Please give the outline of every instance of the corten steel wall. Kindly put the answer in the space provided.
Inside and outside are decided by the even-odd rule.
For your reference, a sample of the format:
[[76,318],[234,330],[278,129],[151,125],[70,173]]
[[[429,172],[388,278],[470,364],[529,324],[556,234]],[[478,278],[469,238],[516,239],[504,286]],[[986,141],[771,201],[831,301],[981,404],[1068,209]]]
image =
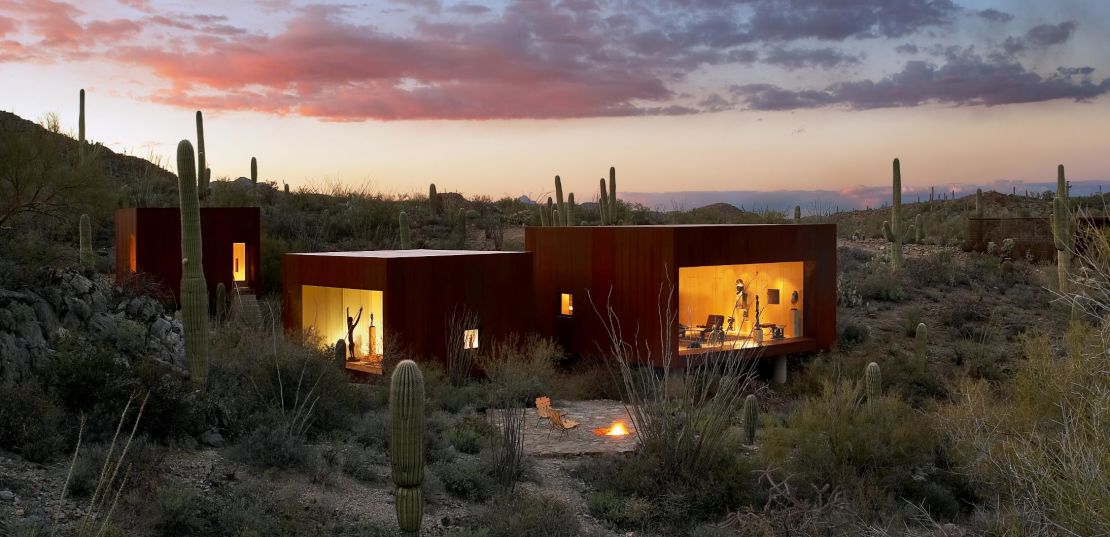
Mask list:
[[531,284],[532,266],[531,255],[526,252],[478,253],[457,255],[420,255],[412,250],[396,257],[363,257],[336,255],[287,254],[283,258],[283,324],[286,331],[301,331],[301,287],[306,285],[383,291],[383,318],[381,322],[387,341],[396,341],[417,359],[444,358],[446,349],[446,322],[456,310],[465,306],[479,316],[479,349],[484,348],[510,334],[526,334],[534,331]]
[[968,217],[968,244],[973,251],[987,252],[989,242],[994,242],[1000,247],[1006,238],[1014,239],[1015,247],[1013,256],[1020,258],[1025,257],[1027,251],[1032,253],[1033,259],[1044,260],[1055,259],[1055,247],[1049,218],[1037,217],[990,218],[980,218]]
[[[132,232],[136,237],[136,271],[153,276],[176,301],[180,302],[181,258],[181,233],[179,208],[128,208],[116,210],[116,259],[115,268],[117,277],[125,277],[129,272],[129,237]],[[201,207],[201,222],[204,272],[211,299],[209,304],[214,307],[215,288],[220,283],[224,283],[229,293],[233,292],[232,257],[232,244],[238,242],[245,243],[247,256],[246,285],[257,292],[261,274],[260,225],[260,212],[258,208],[246,207],[223,208]]]
[[[541,334],[556,337],[570,351],[586,355],[603,355],[609,351],[608,337],[594,307],[604,315],[609,306],[620,319],[623,338],[649,348],[653,362],[658,364],[661,354],[660,312],[670,293],[673,308],[677,308],[678,268],[683,267],[795,261],[804,261],[803,318],[804,336],[813,340],[767,348],[762,356],[831,348],[836,338],[836,237],[835,225],[706,225],[672,226],[546,227],[526,227],[525,248],[533,253],[537,329]],[[557,316],[561,292],[574,295],[574,316]]]

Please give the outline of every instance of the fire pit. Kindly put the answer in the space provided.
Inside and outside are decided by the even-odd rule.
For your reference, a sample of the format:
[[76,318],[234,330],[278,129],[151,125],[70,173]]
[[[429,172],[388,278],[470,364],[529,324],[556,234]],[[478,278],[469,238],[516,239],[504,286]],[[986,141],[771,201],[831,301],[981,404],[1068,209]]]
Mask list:
[[609,428],[595,428],[593,431],[596,436],[627,436],[629,433],[622,421],[615,421]]

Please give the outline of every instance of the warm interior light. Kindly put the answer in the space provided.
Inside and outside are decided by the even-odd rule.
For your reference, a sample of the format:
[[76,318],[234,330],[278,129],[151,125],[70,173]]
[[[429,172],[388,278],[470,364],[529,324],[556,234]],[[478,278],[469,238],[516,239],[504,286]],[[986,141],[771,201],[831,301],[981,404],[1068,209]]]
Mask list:
[[237,242],[233,244],[233,281],[238,282],[246,282],[246,260],[245,243]]
[[137,272],[137,243],[136,236],[133,232],[129,237],[129,266],[130,272],[134,273]]
[[562,293],[560,303],[560,314],[564,316],[573,316],[573,298],[572,294],[568,293]]
[[466,350],[477,349],[479,345],[479,334],[478,329],[466,329],[463,334],[463,348]]
[[621,421],[616,421],[608,428],[603,428],[595,429],[594,432],[597,436],[624,436],[629,434],[628,430]]
[[352,334],[356,351],[356,358],[373,362],[381,359],[384,341],[383,292],[374,290],[350,289],[304,285],[302,289],[302,329],[313,332],[319,339],[321,346],[335,344],[337,339],[348,340],[348,313],[358,320]]

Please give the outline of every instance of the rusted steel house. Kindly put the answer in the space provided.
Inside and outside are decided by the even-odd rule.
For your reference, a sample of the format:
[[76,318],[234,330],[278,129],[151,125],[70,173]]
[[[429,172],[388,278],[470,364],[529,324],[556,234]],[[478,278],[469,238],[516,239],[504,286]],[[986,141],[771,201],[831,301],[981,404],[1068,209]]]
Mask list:
[[[181,222],[179,208],[124,208],[115,212],[115,271],[118,278],[141,272],[153,277],[175,301],[179,302],[181,273]],[[217,285],[223,282],[228,292],[255,293],[261,278],[260,259],[260,210],[254,207],[202,207],[200,211],[203,252],[203,269],[210,296],[214,297]],[[210,306],[215,307],[214,301],[210,299]]]
[[524,334],[534,331],[531,254],[526,252],[427,250],[287,253],[283,261],[283,325],[287,331],[312,331],[323,345],[335,344],[338,339],[353,342],[354,360],[348,361],[347,368],[380,374],[381,363],[390,349],[397,348],[421,357],[444,359],[448,350],[448,323],[472,313],[473,324],[464,327],[460,343],[466,351],[475,351],[511,334]]
[[[658,365],[665,352],[681,357],[741,348],[756,348],[765,357],[830,349],[836,338],[836,233],[834,224],[797,225],[695,225],[583,227],[527,227],[524,248],[532,253],[537,332],[555,337],[569,352],[604,355],[610,343],[599,314],[619,319],[623,341],[637,345]],[[667,340],[671,349],[661,348]]]

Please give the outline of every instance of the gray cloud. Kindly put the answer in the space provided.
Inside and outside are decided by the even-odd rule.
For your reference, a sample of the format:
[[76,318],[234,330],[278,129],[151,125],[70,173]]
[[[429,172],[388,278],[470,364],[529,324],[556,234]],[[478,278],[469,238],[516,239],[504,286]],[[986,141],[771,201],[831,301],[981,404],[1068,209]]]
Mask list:
[[1067,21],[1057,24],[1044,24],[1033,27],[1026,33],[1026,39],[1032,46],[1044,47],[1066,43],[1072,36],[1078,24],[1073,21]]
[[908,61],[900,72],[879,80],[863,80],[834,84],[821,90],[792,90],[769,84],[740,85],[732,87],[732,93],[743,101],[747,108],[758,110],[786,110],[834,106],[842,106],[857,110],[864,109],[915,106],[931,103],[958,105],[997,105],[1065,99],[1088,101],[1110,92],[1110,78],[1096,83],[1089,78],[1093,71],[1086,68],[1064,68],[1046,77],[1027,70],[1018,62],[986,60],[970,51],[951,55],[940,67],[924,61]]
[[991,22],[1002,23],[1008,22],[1014,19],[1014,15],[992,8],[977,11],[976,15],[981,18]]
[[765,63],[779,66],[789,69],[816,68],[827,69],[844,65],[861,63],[860,58],[842,52],[832,48],[809,49],[776,47],[769,52],[761,59]]

